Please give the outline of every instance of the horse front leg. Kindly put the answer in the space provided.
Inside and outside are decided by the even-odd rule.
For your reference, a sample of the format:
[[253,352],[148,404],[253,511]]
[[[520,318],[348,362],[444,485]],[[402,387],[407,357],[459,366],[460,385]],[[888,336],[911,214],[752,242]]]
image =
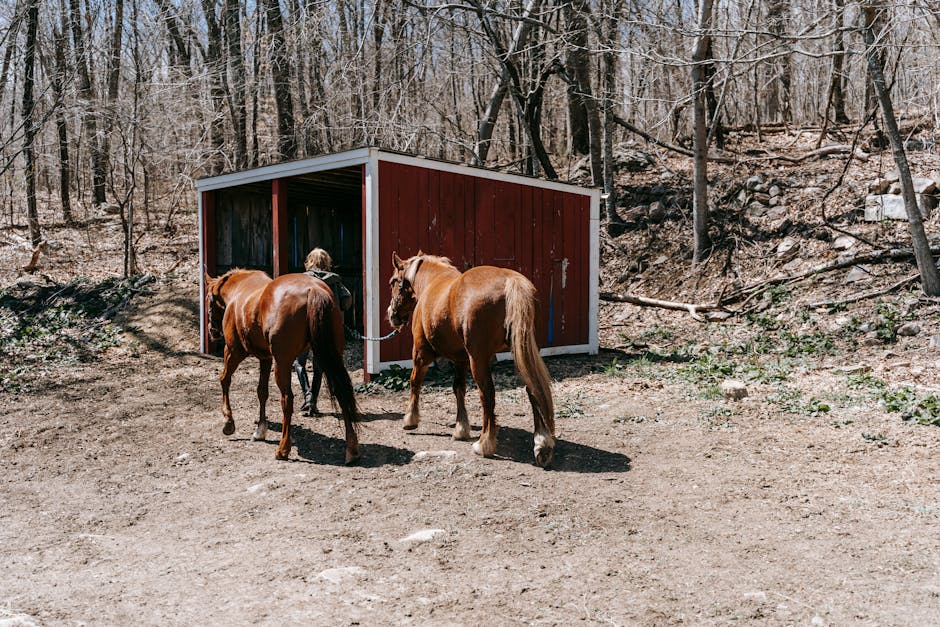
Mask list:
[[422,351],[415,349],[413,356],[414,366],[410,378],[410,393],[408,409],[404,418],[403,428],[406,430],[411,430],[416,429],[420,421],[419,402],[422,383],[428,369],[431,363],[432,359]]
[[453,440],[468,440],[470,437],[470,427],[465,405],[466,383],[466,378],[468,367],[467,363],[459,362],[454,362],[454,369],[453,391],[456,399],[457,409],[455,426],[453,434]]
[[482,430],[479,440],[473,444],[472,449],[475,453],[484,457],[490,457],[495,453],[496,447],[498,427],[495,418],[495,389],[489,359],[475,359],[471,357],[470,364],[471,372],[479,390],[483,412]]
[[266,405],[269,395],[269,382],[272,363],[272,359],[267,359],[260,362],[260,373],[257,391],[259,402],[259,418],[257,422],[256,429],[252,437],[253,441],[265,441],[267,430]]
[[293,408],[293,394],[291,388],[291,361],[276,361],[274,365],[275,381],[280,392],[281,398],[282,420],[282,433],[280,442],[275,454],[276,460],[288,460],[292,444],[290,435],[291,419]]
[[223,429],[223,435],[232,435],[236,429],[230,404],[230,387],[233,374],[240,363],[244,360],[246,355],[238,351],[233,350],[226,345],[223,354],[223,366],[220,376],[220,382],[222,390],[222,412],[224,420]]

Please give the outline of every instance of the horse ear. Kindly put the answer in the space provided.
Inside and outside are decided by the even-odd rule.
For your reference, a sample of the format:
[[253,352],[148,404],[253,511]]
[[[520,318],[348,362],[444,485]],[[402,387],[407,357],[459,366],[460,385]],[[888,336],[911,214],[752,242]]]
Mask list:
[[403,262],[397,254],[397,250],[393,252],[392,261],[393,265],[396,269],[401,270],[404,264]]
[[206,270],[204,270],[204,283],[207,289],[210,289],[213,283],[214,279],[210,276]]

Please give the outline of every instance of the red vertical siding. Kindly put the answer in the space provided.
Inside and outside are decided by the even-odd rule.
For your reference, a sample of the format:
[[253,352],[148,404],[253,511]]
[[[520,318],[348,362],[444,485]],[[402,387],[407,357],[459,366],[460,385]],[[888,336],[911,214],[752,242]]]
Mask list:
[[273,179],[272,184],[272,210],[273,232],[273,275],[276,277],[289,272],[289,245],[287,191],[286,179]]
[[[532,280],[539,292],[540,312],[538,327],[540,344],[547,347],[550,335],[554,346],[588,344],[589,288],[590,265],[589,250],[589,197],[513,183],[380,161],[379,224],[380,302],[383,334],[391,330],[384,313],[389,301],[392,251],[406,258],[420,251],[450,257],[461,271],[471,266],[494,265],[517,270]],[[382,342],[380,352],[382,362],[411,358],[411,334],[406,331],[391,341]],[[563,282],[562,269],[566,259],[567,265]]]

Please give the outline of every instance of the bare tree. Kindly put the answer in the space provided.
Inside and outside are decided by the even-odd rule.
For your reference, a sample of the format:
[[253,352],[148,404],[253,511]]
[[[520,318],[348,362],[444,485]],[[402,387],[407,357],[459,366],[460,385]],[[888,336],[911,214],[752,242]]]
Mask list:
[[694,121],[693,148],[693,263],[698,263],[704,260],[708,253],[711,243],[708,231],[709,226],[708,185],[707,173],[708,157],[707,134],[706,80],[705,67],[707,62],[710,43],[713,0],[699,0],[696,22],[696,35],[692,55],[692,90]]
[[293,107],[293,98],[291,90],[291,78],[292,71],[285,44],[283,23],[279,0],[264,0],[268,32],[271,39],[271,71],[274,87],[277,116],[277,123],[279,151],[281,156],[286,159],[296,158],[297,148]]
[[886,132],[891,145],[900,180],[905,207],[909,223],[915,257],[921,277],[922,286],[925,294],[931,296],[940,296],[940,275],[935,264],[926,235],[913,183],[909,165],[886,81],[884,76],[875,33],[876,25],[880,23],[879,14],[887,9],[879,2],[870,0],[862,5],[863,19],[863,34],[866,47],[865,52],[874,92],[878,100],[884,121]]
[[28,223],[31,241],[34,247],[39,245],[42,239],[36,202],[36,166],[34,148],[34,142],[37,132],[34,116],[34,101],[33,92],[35,80],[35,67],[37,34],[39,18],[39,0],[27,0],[26,13],[26,39],[24,55],[22,106],[21,112],[24,130],[23,149]]

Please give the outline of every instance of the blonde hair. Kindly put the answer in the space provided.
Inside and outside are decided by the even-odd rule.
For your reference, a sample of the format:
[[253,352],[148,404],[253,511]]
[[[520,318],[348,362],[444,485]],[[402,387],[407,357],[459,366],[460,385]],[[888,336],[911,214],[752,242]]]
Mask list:
[[315,269],[328,271],[331,270],[332,264],[332,260],[329,254],[324,249],[317,247],[310,251],[305,260],[305,269],[310,270]]

